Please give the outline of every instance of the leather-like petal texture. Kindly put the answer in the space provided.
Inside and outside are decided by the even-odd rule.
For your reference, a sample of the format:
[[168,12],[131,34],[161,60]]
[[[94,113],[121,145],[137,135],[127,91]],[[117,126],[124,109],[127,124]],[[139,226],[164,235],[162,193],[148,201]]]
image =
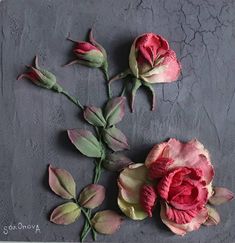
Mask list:
[[104,186],[96,184],[90,184],[83,189],[79,196],[79,204],[83,207],[91,209],[93,209],[101,205],[105,198],[105,190]]
[[199,229],[201,225],[202,224],[206,221],[208,217],[208,213],[207,208],[203,208],[199,214],[194,218],[193,217],[192,221],[186,224],[178,224],[168,219],[166,213],[166,206],[163,202],[161,205],[161,211],[160,215],[163,222],[173,233],[183,236],[184,235],[188,232],[194,231]]
[[199,214],[201,210],[197,209],[198,208],[187,210],[179,210],[170,206],[170,205],[166,203],[166,214],[167,218],[173,222],[177,223],[178,224],[185,224],[191,222],[193,218],[194,218]]
[[[167,83],[175,81],[179,78],[180,73],[181,69],[181,66],[178,60],[177,59],[175,52],[172,50],[170,50],[164,58],[163,62],[157,67],[155,69],[155,74],[149,75],[141,75],[141,78],[145,81],[151,83]],[[158,70],[159,68],[160,70],[160,71]]]
[[181,67],[180,63],[177,59],[176,55],[174,51],[170,49],[168,42],[162,36],[151,33],[146,33],[137,37],[132,44],[129,56],[129,65],[132,72],[135,77],[143,80],[149,83],[162,83],[176,81],[180,74]]
[[175,161],[166,169],[171,170],[178,167],[187,167],[200,168],[203,173],[203,177],[208,185],[212,181],[214,174],[214,170],[211,164],[210,157],[208,152],[200,142],[195,139],[190,141],[186,143],[183,143],[178,140],[174,139],[169,139],[169,141],[154,146],[147,157],[145,163],[148,168],[151,164],[156,162],[161,157],[173,159]]
[[76,185],[74,180],[71,174],[67,171],[63,169],[58,168],[54,168],[50,165],[48,168],[49,176],[49,185],[52,191],[54,192],[61,197],[65,199],[71,199],[76,197]]
[[75,222],[78,217],[80,216],[81,212],[80,208],[79,207],[76,203],[70,202],[69,202],[59,206],[54,209],[50,217],[50,221],[56,224],[65,225],[71,224],[71,223]]
[[96,231],[102,234],[107,234],[109,235],[115,233],[120,227],[123,221],[123,217],[111,210],[105,210],[103,211],[97,212],[92,219],[91,222]]
[[140,189],[145,183],[147,179],[147,169],[144,164],[138,163],[140,164],[134,164],[129,166],[120,173],[118,181],[119,191],[123,199],[129,203],[139,204]]
[[147,213],[149,217],[152,217],[152,212],[157,200],[157,195],[153,186],[151,185],[144,185],[140,190],[140,203],[145,212]]
[[119,207],[126,216],[132,219],[137,220],[141,220],[147,217],[148,215],[140,204],[140,190],[145,183],[146,183],[147,177],[147,169],[144,164],[138,163],[140,164],[134,164],[130,165],[121,172],[119,176],[118,182],[119,190],[118,203]]
[[140,204],[129,203],[122,198],[120,194],[118,197],[118,205],[122,212],[128,217],[134,220],[142,220],[148,217],[148,214],[145,212]]

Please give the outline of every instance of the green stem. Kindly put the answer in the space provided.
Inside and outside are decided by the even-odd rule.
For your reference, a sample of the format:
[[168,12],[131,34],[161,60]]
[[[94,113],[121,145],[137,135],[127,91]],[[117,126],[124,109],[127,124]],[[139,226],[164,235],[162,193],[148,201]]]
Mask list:
[[76,100],[73,96],[69,95],[69,93],[63,90],[60,92],[60,93],[64,95],[77,106],[81,109],[83,110],[85,108],[83,106],[77,98]]
[[96,232],[93,227],[90,219],[91,214],[91,210],[89,208],[87,211],[83,208],[81,206],[81,210],[84,215],[86,219],[86,220],[81,236],[81,241],[83,242],[87,235],[90,231],[91,230],[92,230],[93,240],[96,240],[96,236],[97,236]]
[[[84,225],[81,236],[82,243],[87,236],[90,231],[91,229],[92,231],[93,239],[96,240],[96,233],[94,229],[93,230],[92,225],[90,221],[91,210],[89,209],[87,212],[83,209],[81,209],[86,218],[85,224]],[[101,174],[101,169],[102,161],[103,161],[101,157],[100,159],[97,163],[95,160],[96,167],[95,165],[95,171],[93,181],[94,184],[97,184],[100,178]]]
[[112,93],[110,84],[109,80],[108,69],[108,65],[109,64],[105,63],[102,69],[103,69],[103,71],[107,85],[108,97],[110,100],[112,97]]
[[124,85],[120,96],[124,96],[126,92],[127,86],[126,82]]

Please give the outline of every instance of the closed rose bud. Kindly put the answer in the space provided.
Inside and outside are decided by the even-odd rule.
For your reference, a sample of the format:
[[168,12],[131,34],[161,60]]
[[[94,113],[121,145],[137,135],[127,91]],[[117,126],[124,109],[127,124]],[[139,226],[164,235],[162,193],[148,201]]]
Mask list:
[[157,197],[157,195],[155,191],[153,186],[151,185],[145,185],[141,188],[140,193],[140,203],[145,212],[147,213],[149,217],[152,217],[152,212],[154,207],[156,203]]
[[102,52],[95,46],[91,44],[88,42],[79,42],[79,40],[76,44],[74,49],[73,50],[74,54],[78,57],[78,60],[82,61],[84,65],[86,65],[92,67],[98,67],[98,68],[102,66],[104,61],[104,56]]
[[77,58],[76,60],[72,61],[65,65],[66,66],[74,64],[81,64],[89,67],[102,68],[105,75],[108,80],[108,70],[107,55],[105,49],[98,43],[97,43],[93,37],[92,30],[90,30],[89,37],[89,41],[76,41],[72,40],[69,38],[67,39],[75,43],[75,47],[74,47],[73,51]]
[[17,78],[18,80],[24,78],[26,78],[30,80],[37,85],[43,88],[50,89],[52,89],[58,92],[62,92],[62,87],[58,84],[57,83],[55,75],[48,71],[39,67],[38,62],[38,58],[36,55],[34,63],[34,67],[32,66],[28,66],[29,70],[28,72],[22,74]]

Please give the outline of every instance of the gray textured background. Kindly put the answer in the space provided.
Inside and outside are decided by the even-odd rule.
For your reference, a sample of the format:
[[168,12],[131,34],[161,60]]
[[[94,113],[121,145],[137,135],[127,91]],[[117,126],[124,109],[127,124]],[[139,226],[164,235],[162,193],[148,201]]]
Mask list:
[[[65,227],[52,224],[48,220],[49,211],[63,201],[49,190],[47,182],[47,166],[49,162],[55,166],[64,168],[71,172],[75,178],[79,189],[91,182],[93,165],[91,160],[80,155],[68,141],[65,130],[72,127],[91,128],[82,122],[80,111],[64,97],[46,90],[39,88],[24,80],[16,81],[17,75],[24,71],[24,64],[30,64],[35,54],[39,55],[41,66],[46,67],[57,75],[59,82],[72,94],[79,97],[83,104],[103,105],[106,99],[106,93],[102,74],[99,70],[78,66],[62,68],[61,65],[72,59],[72,44],[65,39],[70,31],[72,39],[85,39],[89,27],[94,27],[96,39],[105,47],[108,53],[110,66],[110,74],[113,75],[127,67],[129,49],[134,38],[141,33],[152,31],[162,35],[168,40],[182,62],[183,72],[179,81],[171,84],[155,86],[157,97],[157,111],[149,112],[148,94],[142,89],[138,94],[135,113],[131,114],[127,108],[126,118],[118,125],[127,135],[131,146],[130,157],[137,162],[142,162],[152,145],[172,136],[186,141],[196,136],[211,152],[216,171],[215,184],[228,187],[235,192],[235,96],[235,1],[229,0],[220,1],[190,0],[175,1],[167,0],[142,0],[138,1],[122,0],[27,0],[5,0],[0,3],[1,44],[0,97],[0,176],[0,240],[63,241],[78,241],[82,220]],[[209,228],[203,227],[197,232],[190,233],[183,238],[172,235],[160,221],[158,212],[150,219],[138,223],[127,219],[119,232],[112,236],[98,236],[99,241],[116,242],[235,242],[235,203],[231,202],[218,208],[221,215],[221,225]],[[109,184],[107,198],[104,208],[117,208],[116,201],[117,191],[115,182],[116,174],[104,173],[102,179],[103,184]],[[17,231],[4,235],[2,231],[5,225],[16,224],[20,222],[27,224],[38,224],[41,230],[40,235],[30,231]],[[113,91],[118,94],[121,82],[113,84]]]

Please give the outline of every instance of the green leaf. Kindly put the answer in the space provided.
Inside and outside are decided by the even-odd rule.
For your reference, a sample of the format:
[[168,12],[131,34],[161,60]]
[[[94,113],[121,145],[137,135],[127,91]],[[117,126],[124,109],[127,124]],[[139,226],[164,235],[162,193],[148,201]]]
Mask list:
[[81,211],[80,207],[75,203],[71,202],[69,202],[59,206],[54,209],[50,217],[50,221],[56,224],[65,225],[71,224],[71,223],[75,222],[77,218],[79,218]]
[[85,130],[73,129],[67,130],[69,138],[71,141],[79,151],[83,154],[88,157],[100,158],[102,155],[102,148],[99,142],[95,136],[89,131]]
[[104,186],[96,184],[90,184],[82,190],[81,194],[80,192],[79,200],[78,200],[80,205],[85,208],[92,209],[93,209],[101,205],[105,198],[105,190]]
[[125,97],[118,97],[111,99],[107,104],[105,108],[105,118],[108,126],[111,126],[118,123],[119,122],[123,119],[125,112]]
[[91,222],[96,231],[102,234],[112,234],[116,232],[120,227],[123,220],[123,217],[122,217],[118,214],[115,212],[111,210],[105,210],[103,211],[97,212],[92,219]]
[[87,106],[84,111],[84,116],[85,120],[89,122],[92,125],[100,127],[104,127],[106,126],[106,122],[101,109],[93,106]]
[[118,129],[116,127],[112,127],[105,130],[103,136],[105,143],[107,143],[108,147],[112,149],[112,150],[116,152],[116,151],[120,151],[125,149],[129,149],[129,147],[126,136]]
[[76,198],[76,185],[72,176],[70,173],[63,169],[57,168],[53,168],[50,164],[48,169],[49,173],[49,185],[52,191],[56,193],[58,195],[65,199],[69,199]]

